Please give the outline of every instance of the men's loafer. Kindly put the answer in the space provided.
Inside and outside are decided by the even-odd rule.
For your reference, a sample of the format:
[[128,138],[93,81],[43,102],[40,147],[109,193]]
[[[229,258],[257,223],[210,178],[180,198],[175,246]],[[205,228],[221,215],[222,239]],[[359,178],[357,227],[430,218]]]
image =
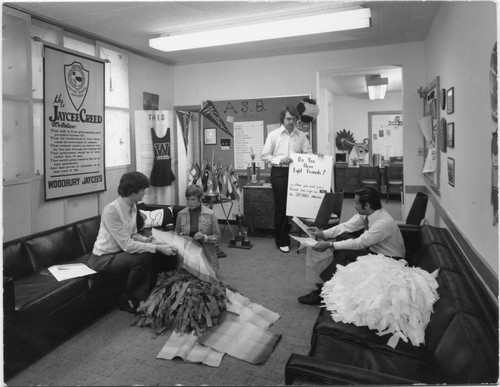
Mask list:
[[290,250],[289,246],[283,246],[279,247],[280,251],[284,253],[289,253],[290,251]]
[[321,289],[317,289],[306,295],[299,297],[298,300],[300,303],[310,305],[320,305],[322,300],[320,295],[321,291]]

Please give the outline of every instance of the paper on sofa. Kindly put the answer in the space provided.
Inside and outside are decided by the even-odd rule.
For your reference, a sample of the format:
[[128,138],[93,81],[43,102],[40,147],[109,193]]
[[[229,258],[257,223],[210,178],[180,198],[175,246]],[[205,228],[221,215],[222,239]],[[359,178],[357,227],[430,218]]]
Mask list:
[[76,263],[72,264],[55,265],[48,268],[48,269],[54,276],[59,282],[69,279],[74,278],[95,274],[97,272],[82,263]]

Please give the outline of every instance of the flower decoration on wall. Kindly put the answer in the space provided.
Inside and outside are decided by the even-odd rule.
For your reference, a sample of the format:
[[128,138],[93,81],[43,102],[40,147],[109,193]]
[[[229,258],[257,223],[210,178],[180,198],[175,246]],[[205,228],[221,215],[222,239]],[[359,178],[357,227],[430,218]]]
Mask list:
[[342,129],[341,131],[337,132],[336,137],[336,146],[339,151],[346,151],[350,152],[352,148],[354,143],[356,142],[353,135],[350,130],[346,132],[346,129]]

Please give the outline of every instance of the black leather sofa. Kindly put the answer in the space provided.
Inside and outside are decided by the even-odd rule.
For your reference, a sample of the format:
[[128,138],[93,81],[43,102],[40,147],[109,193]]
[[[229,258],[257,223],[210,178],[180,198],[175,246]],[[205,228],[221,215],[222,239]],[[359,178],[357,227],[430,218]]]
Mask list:
[[439,273],[437,278],[439,299],[434,305],[434,311],[425,332],[425,345],[418,347],[401,340],[394,349],[387,345],[389,335],[379,336],[374,331],[367,328],[333,321],[328,310],[322,307],[312,330],[311,347],[308,355],[292,354],[285,367],[285,384],[293,384],[296,379],[316,384],[454,384],[498,383],[499,352],[498,323],[498,301],[489,294],[450,234],[449,230],[428,226],[414,226],[400,225],[407,249],[407,262],[431,272],[439,268]]
[[[4,325],[4,375],[7,380],[86,326],[95,319],[116,306],[117,297],[121,294],[126,278],[105,273],[100,273],[58,282],[48,270],[51,265],[74,263],[87,263],[99,230],[101,216],[95,216],[77,222],[4,243],[3,247]],[[178,212],[183,206],[147,205],[144,209],[151,211],[157,209],[171,207],[174,224]],[[142,226],[143,219],[138,216],[138,225]]]

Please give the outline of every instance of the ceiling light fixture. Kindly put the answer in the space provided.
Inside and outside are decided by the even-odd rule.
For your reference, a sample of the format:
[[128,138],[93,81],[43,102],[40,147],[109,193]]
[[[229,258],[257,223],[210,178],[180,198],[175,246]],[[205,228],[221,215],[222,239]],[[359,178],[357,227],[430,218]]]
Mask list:
[[370,77],[366,77],[366,82],[368,90],[369,99],[372,100],[380,99],[384,99],[387,90],[388,84],[388,78],[381,78],[380,75]]
[[166,52],[209,47],[274,39],[348,30],[369,27],[371,12],[369,8],[358,8],[332,13],[294,18],[233,27],[175,35],[163,36],[149,40],[149,47]]

